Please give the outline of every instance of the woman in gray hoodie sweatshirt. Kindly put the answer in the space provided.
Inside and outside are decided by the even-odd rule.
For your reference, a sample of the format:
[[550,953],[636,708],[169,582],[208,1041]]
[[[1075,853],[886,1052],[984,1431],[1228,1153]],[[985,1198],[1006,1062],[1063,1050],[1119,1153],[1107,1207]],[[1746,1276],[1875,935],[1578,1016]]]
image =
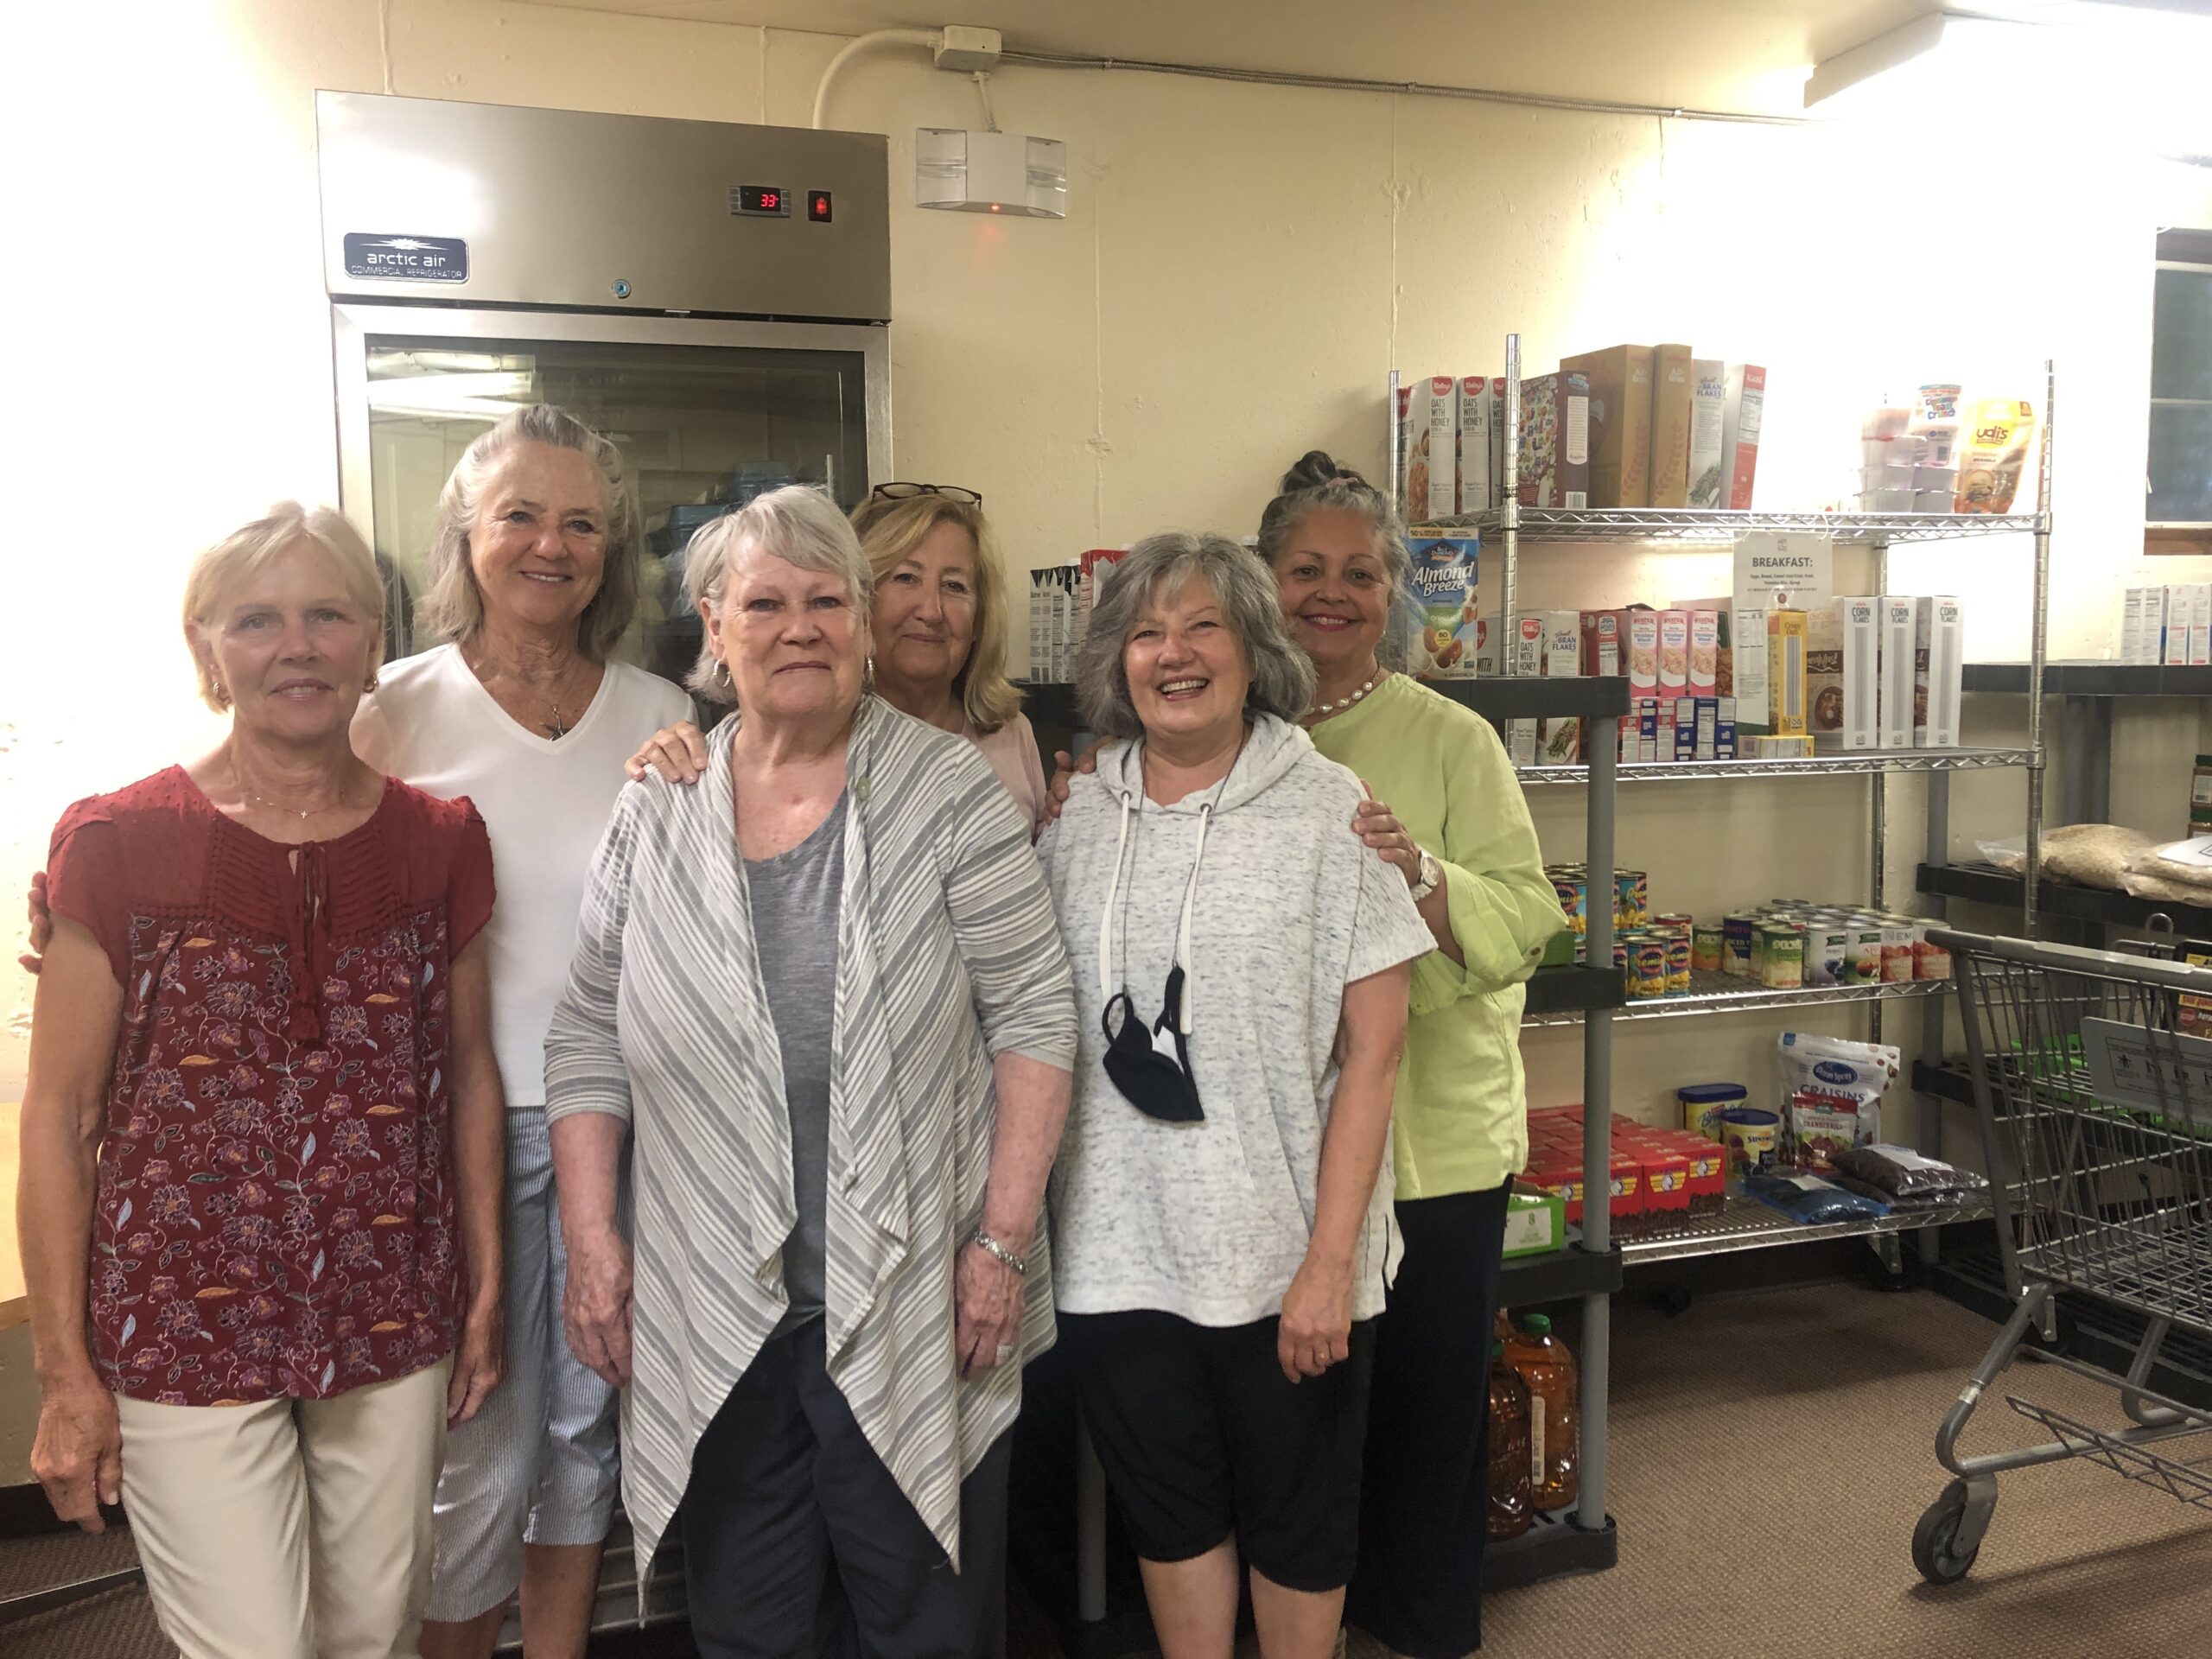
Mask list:
[[1225,1659],[1232,1649],[1243,1558],[1266,1659],[1319,1659],[1332,1649],[1357,1548],[1359,1465],[1373,1334],[1395,1253],[1386,1148],[1413,963],[1434,947],[1400,875],[1368,850],[1348,827],[1364,791],[1351,772],[1320,755],[1297,724],[1313,697],[1311,664],[1287,637],[1272,578],[1252,554],[1224,537],[1162,535],[1141,543],[1121,562],[1092,616],[1078,671],[1085,723],[1112,739],[1039,846],[1076,978],[1080,1039],[1072,1106],[1052,1189],[1057,1302],[1090,1432],[1136,1544],[1154,1620],[1169,1659]]

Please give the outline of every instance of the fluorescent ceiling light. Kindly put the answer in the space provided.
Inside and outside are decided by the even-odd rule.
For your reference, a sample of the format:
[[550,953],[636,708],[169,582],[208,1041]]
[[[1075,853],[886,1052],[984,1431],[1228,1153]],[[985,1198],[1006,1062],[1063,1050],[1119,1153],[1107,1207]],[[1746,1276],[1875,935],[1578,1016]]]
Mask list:
[[2212,108],[2199,86],[2203,65],[2212,62],[2212,21],[2202,11],[2127,4],[2069,3],[2029,8],[1993,0],[2016,15],[1998,16],[1942,10],[1929,12],[1815,65],[1804,85],[1804,106],[1825,116],[1910,118],[1921,132],[1931,123],[1964,130],[2010,108],[2034,128],[2066,128],[2070,139],[2136,146],[2171,156],[2200,160],[2212,154]]
[[524,371],[408,375],[370,381],[367,389],[370,407],[381,410],[477,412],[488,409],[506,412],[513,403],[535,398],[536,376]]

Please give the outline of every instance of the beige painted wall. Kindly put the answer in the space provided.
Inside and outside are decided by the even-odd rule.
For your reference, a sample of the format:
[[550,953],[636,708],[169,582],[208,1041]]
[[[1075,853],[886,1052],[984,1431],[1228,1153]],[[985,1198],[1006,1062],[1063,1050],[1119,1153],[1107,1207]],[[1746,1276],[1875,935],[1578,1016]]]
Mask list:
[[[1885,390],[1953,372],[2034,390],[2046,354],[2063,364],[2053,650],[2092,656],[2115,643],[2118,587],[2136,575],[2152,224],[2212,221],[2212,175],[2119,162],[2035,110],[2006,112],[2001,166],[1914,183],[1905,134],[1781,131],[1100,73],[1011,69],[994,82],[1001,124],[1065,139],[1074,170],[1065,223],[994,221],[894,207],[894,419],[899,471],[983,488],[1013,558],[1037,564],[1173,524],[1249,530],[1282,465],[1313,443],[1379,467],[1383,375],[1497,367],[1506,330],[1522,330],[1531,365],[1619,338],[1689,340],[1703,353],[1758,357],[1773,371],[1764,499],[1811,505],[1838,493],[1859,408]],[[0,653],[0,894],[19,890],[60,806],[212,742],[175,637],[177,584],[189,551],[276,496],[334,493],[328,334],[319,266],[310,94],[316,86],[801,124],[835,38],[474,0],[135,0],[16,17],[10,153],[36,160],[25,206],[44,259],[9,261],[16,315],[40,320],[17,346],[9,415],[17,548]],[[1623,861],[1648,865],[1667,906],[1706,909],[1780,892],[1853,893],[1865,860],[1863,787],[1739,785],[1723,800],[1678,785],[1631,798],[1623,823]],[[838,86],[830,118],[890,133],[894,204],[904,195],[914,126],[973,123],[973,92],[911,54],[863,58]],[[1993,546],[1899,559],[1892,586],[1967,594],[1977,655],[2024,654],[2025,550]],[[1757,1075],[1773,1023],[1749,1018],[1623,1036],[1623,1096],[1639,1106],[1695,1075]],[[1544,552],[1526,567],[1531,601],[1713,592],[1711,562]],[[2196,720],[2172,709],[2129,717],[2120,798],[2177,830]],[[2015,779],[1961,789],[1960,830],[2011,831],[2020,797]],[[1580,1093],[1572,1040],[1542,1036],[1529,1045],[1539,1103]],[[0,1099],[20,1088],[30,983],[8,969]],[[1542,797],[1538,820],[1554,856],[1580,852],[1579,797]]]

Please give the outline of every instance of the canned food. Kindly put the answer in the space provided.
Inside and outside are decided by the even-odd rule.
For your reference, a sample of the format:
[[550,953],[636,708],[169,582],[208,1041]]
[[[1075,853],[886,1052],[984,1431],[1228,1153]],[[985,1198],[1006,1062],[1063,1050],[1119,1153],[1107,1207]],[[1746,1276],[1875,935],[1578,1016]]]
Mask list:
[[1713,973],[1723,972],[1725,955],[1725,936],[1723,925],[1716,924],[1698,924],[1693,928],[1692,941],[1693,947],[1692,965],[1694,971]]
[[1749,913],[1727,915],[1722,923],[1724,957],[1723,971],[1731,976],[1751,978],[1756,932],[1758,925]]
[[1668,962],[1666,941],[1645,935],[1632,941],[1629,950],[1627,996],[1638,1000],[1659,998],[1668,995]]
[[1757,939],[1759,983],[1768,989],[1796,989],[1803,988],[1806,938],[1802,930],[1785,923],[1762,929]]
[[1846,925],[1820,919],[1806,924],[1804,968],[1804,982],[1807,985],[1826,987],[1844,985],[1849,982],[1852,933]]
[[1664,937],[1667,991],[1670,995],[1688,995],[1692,988],[1693,942],[1689,934],[1682,931],[1669,931]]
[[1880,983],[1883,978],[1883,926],[1879,920],[1862,914],[1853,918],[1849,923],[1851,943],[1848,961],[1849,983]]
[[1651,918],[1650,925],[1660,929],[1688,932],[1694,928],[1694,918],[1688,913],[1670,912],[1658,915]]
[[1637,928],[1645,923],[1648,909],[1647,874],[1642,871],[1616,870],[1616,926]]
[[1886,983],[1910,982],[1915,978],[1914,936],[1916,930],[1913,925],[1885,918],[1881,928],[1881,980]]

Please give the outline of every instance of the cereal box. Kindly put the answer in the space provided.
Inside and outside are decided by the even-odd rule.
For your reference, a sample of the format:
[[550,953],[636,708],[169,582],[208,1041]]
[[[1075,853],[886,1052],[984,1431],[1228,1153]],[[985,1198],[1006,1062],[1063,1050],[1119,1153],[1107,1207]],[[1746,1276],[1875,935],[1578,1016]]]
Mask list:
[[1651,505],[1656,508],[1681,508],[1688,503],[1688,467],[1694,386],[1692,348],[1686,345],[1662,345],[1655,347],[1651,458]]
[[1885,595],[1878,602],[1880,635],[1878,744],[1882,749],[1909,749],[1915,747],[1915,716],[1917,603],[1912,596]]
[[1767,370],[1758,365],[1732,364],[1729,365],[1722,439],[1723,463],[1728,473],[1727,498],[1720,504],[1730,510],[1745,511],[1752,506]]
[[1408,416],[1408,444],[1407,467],[1405,512],[1408,518],[1417,522],[1451,517],[1458,512],[1457,466],[1458,421],[1456,378],[1439,375],[1413,383]]
[[1463,515],[1485,512],[1500,505],[1497,480],[1492,460],[1492,428],[1503,411],[1494,408],[1490,391],[1491,379],[1482,375],[1462,378],[1458,394],[1458,512]]
[[1626,673],[1621,636],[1621,613],[1608,611],[1585,611],[1580,613],[1582,639],[1580,658],[1583,673],[1598,677],[1618,677]]
[[1573,372],[1535,377],[1522,382],[1521,459],[1518,488],[1521,505],[1542,508],[1580,508],[1588,506],[1589,472],[1589,397],[1587,375]]
[[1658,694],[1663,702],[1687,696],[1689,663],[1689,613],[1681,610],[1665,610],[1658,613]]
[[1419,614],[1408,652],[1408,671],[1419,678],[1461,678],[1475,677],[1478,629],[1479,539],[1476,535],[1418,528],[1408,533],[1411,560],[1407,579],[1408,597]]
[[1688,457],[1688,506],[1709,511],[1725,506],[1729,479],[1722,454],[1726,391],[1726,365],[1718,359],[1694,359],[1692,371],[1692,403]]
[[1647,346],[1620,346],[1565,359],[1562,372],[1580,372],[1587,377],[1590,390],[1591,454],[1590,505],[1597,508],[1649,506],[1649,459],[1652,408],[1653,349]]
[[1916,598],[1915,670],[1915,747],[1955,747],[1960,742],[1963,669],[1963,620],[1961,601],[1948,595]]
[[1708,609],[1688,610],[1688,645],[1687,691],[1693,697],[1711,698],[1719,695],[1719,677],[1720,627],[1720,613]]
[[[1543,613],[1545,626],[1544,673],[1547,677],[1570,677],[1580,675],[1581,615],[1576,611],[1554,611]],[[1580,758],[1581,725],[1579,718],[1571,716],[1546,716],[1538,722],[1538,764],[1549,765],[1572,764]]]

